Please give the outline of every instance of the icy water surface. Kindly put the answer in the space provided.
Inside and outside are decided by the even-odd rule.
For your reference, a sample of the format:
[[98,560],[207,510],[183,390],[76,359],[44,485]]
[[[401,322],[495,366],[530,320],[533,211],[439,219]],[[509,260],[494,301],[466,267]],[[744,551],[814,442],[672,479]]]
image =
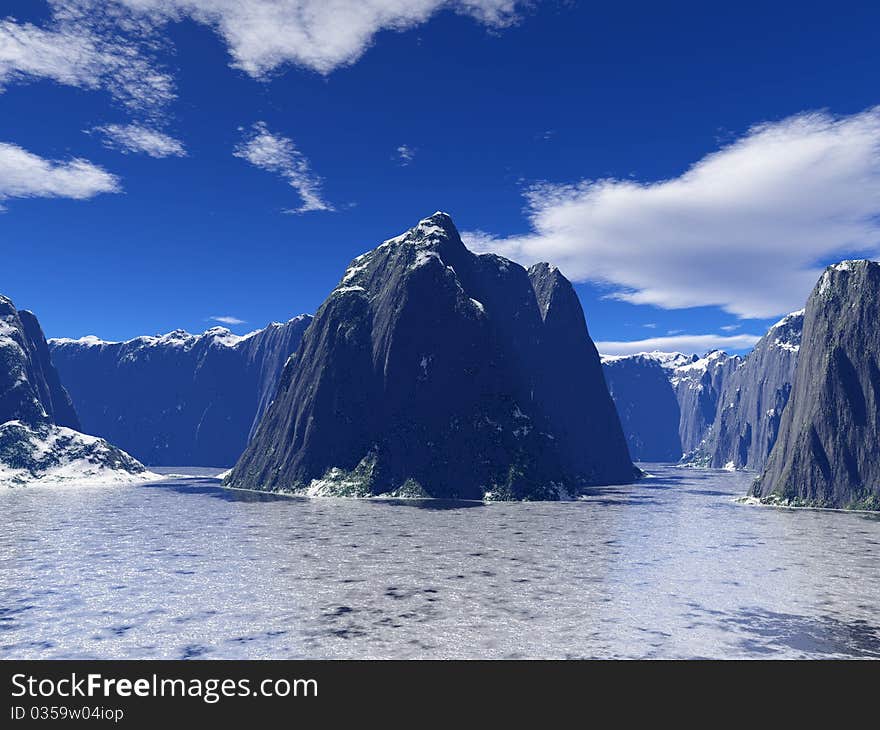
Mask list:
[[731,501],[746,491],[749,475],[652,465],[653,477],[635,485],[604,488],[578,503],[470,504],[284,498],[222,489],[208,476],[179,477],[147,486],[69,489],[0,489],[0,658],[167,658],[722,657],[880,657],[880,519],[870,515],[747,507]]

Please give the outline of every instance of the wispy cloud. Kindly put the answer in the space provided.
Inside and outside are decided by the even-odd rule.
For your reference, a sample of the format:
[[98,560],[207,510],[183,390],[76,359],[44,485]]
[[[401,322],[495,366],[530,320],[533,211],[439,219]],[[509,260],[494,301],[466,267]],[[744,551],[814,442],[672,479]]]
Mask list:
[[65,85],[88,89],[103,89],[131,110],[153,116],[175,97],[173,79],[159,67],[154,50],[158,41],[143,24],[120,24],[122,19],[109,8],[101,12],[75,1],[70,2],[53,2],[55,13],[48,26],[41,27],[8,19],[0,21],[0,92],[10,84],[46,79]]
[[[519,8],[529,4],[527,0],[292,0],[48,0],[49,18],[39,25],[0,17],[0,95],[9,85],[46,80],[68,86],[106,92],[129,112],[133,124],[102,127],[106,141],[122,151],[140,152],[157,157],[185,155],[181,142],[158,131],[167,120],[167,107],[176,97],[175,80],[162,59],[172,43],[166,25],[190,20],[213,29],[225,43],[231,58],[230,65],[261,81],[289,64],[326,74],[358,60],[381,30],[403,31],[428,21],[435,14],[445,10],[468,16],[492,30],[506,27],[517,21]],[[284,175],[303,197],[303,205],[293,212],[333,209],[320,195],[319,180],[309,173],[307,162],[288,140],[279,139],[279,163],[265,162],[263,166]],[[242,157],[258,156],[258,151],[244,147]]]
[[412,162],[415,157],[417,150],[409,145],[403,144],[398,147],[396,151],[397,153],[397,158],[401,166],[407,166]]
[[41,26],[8,19],[0,21],[0,88],[9,83],[44,78],[83,88],[105,88],[131,108],[156,111],[174,97],[174,82],[158,60],[157,49],[167,44],[166,24],[189,19],[213,29],[225,41],[233,66],[260,80],[286,64],[301,66],[325,74],[356,61],[371,45],[376,34],[383,30],[403,31],[426,22],[443,9],[466,15],[491,28],[504,28],[517,20],[521,0],[293,0],[48,0],[52,12],[49,21]]
[[87,160],[76,158],[67,161],[49,160],[32,153],[14,144],[0,143],[0,211],[4,200],[12,198],[56,197],[82,200],[91,198],[101,193],[114,193],[122,191],[117,177]]
[[208,318],[209,320],[219,322],[226,325],[233,326],[237,325],[246,324],[246,320],[241,319],[237,317],[228,315],[216,315]]
[[[116,0],[116,4],[125,7],[134,15],[158,23],[187,17],[213,28],[225,42],[232,58],[232,65],[259,79],[287,63],[301,66],[326,74],[338,67],[355,62],[372,43],[375,35],[382,30],[402,31],[423,23],[440,10],[447,9],[469,16],[490,27],[497,28],[507,26],[516,20],[519,0],[332,0],[177,0]],[[106,0],[55,0],[63,4],[74,2],[107,5]]]
[[658,337],[632,341],[615,341],[595,342],[596,346],[600,353],[607,355],[626,355],[652,351],[675,352],[681,352],[687,354],[702,354],[715,349],[734,351],[748,350],[756,344],[760,336],[746,334],[731,336],[726,336],[715,334],[682,334],[676,336]]
[[186,150],[180,141],[158,130],[136,124],[123,125],[119,124],[112,124],[97,127],[91,130],[103,135],[105,146],[113,149],[117,149],[124,153],[144,153],[155,158],[162,158],[171,156],[186,157]]
[[731,324],[729,325],[721,326],[720,329],[727,332],[732,332],[740,329],[742,325],[738,324]]
[[842,118],[821,112],[809,113],[754,127],[741,138],[700,160],[680,177],[650,184],[618,179],[584,181],[573,185],[539,185],[528,191],[530,234],[499,239],[481,231],[464,235],[467,243],[478,251],[492,250],[525,263],[549,259],[578,282],[590,280],[612,285],[617,299],[671,309],[714,305],[743,318],[770,318],[801,307],[827,260],[854,255],[873,257],[880,255],[880,111],[879,107]]
[[293,141],[289,138],[271,133],[263,121],[254,124],[244,140],[235,148],[234,155],[247,161],[258,168],[277,174],[286,180],[298,192],[303,205],[288,212],[301,213],[313,211],[333,211],[335,207],[323,198],[321,189],[322,183],[321,179],[312,173],[308,160],[296,147]]

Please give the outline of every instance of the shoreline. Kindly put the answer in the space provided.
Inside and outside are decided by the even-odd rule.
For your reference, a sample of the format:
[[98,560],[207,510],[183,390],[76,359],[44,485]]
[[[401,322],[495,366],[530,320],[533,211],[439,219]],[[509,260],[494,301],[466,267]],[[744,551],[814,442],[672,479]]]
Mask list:
[[734,498],[733,502],[740,505],[750,507],[765,507],[786,510],[803,510],[868,515],[880,517],[880,510],[872,510],[840,508],[824,507],[805,505],[789,505],[778,503],[765,502],[760,498],[748,495]]

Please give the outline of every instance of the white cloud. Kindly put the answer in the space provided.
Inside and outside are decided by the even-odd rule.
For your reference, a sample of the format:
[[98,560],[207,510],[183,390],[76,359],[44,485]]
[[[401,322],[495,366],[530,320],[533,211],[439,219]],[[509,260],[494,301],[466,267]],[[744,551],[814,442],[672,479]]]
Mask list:
[[[438,11],[447,9],[470,16],[489,27],[503,27],[515,21],[519,0],[115,0],[137,17],[150,17],[156,22],[189,18],[214,28],[224,40],[232,57],[232,65],[259,79],[284,64],[294,64],[325,73],[356,61],[371,44],[375,35],[382,30],[402,31],[425,22]],[[78,0],[79,4],[88,2],[106,5],[106,0]],[[69,4],[74,0],[55,0],[56,4]]]
[[258,79],[289,63],[324,73],[355,62],[370,47],[376,34],[383,30],[403,31],[425,22],[438,12],[446,9],[469,16],[494,29],[514,23],[521,0],[48,0],[52,19],[42,27],[9,19],[0,21],[0,90],[9,83],[44,78],[63,84],[90,89],[105,88],[131,108],[155,114],[174,97],[173,80],[159,65],[157,51],[167,44],[166,23],[190,19],[214,29],[224,41],[231,56],[231,65]]
[[96,127],[93,131],[103,134],[105,145],[111,148],[120,150],[124,153],[133,152],[145,153],[154,158],[162,158],[172,156],[186,156],[186,151],[180,141],[155,129],[136,124],[121,125],[117,124]]
[[333,211],[334,207],[322,198],[321,179],[313,174],[308,161],[291,139],[271,133],[263,121],[254,124],[251,131],[233,152],[235,156],[246,160],[256,167],[280,175],[296,190],[302,200],[302,206],[287,212],[300,213],[312,211]]
[[500,239],[479,231],[464,236],[474,250],[492,250],[525,263],[549,259],[576,281],[593,281],[612,285],[613,296],[637,304],[651,304],[668,309],[716,305],[740,317],[769,318],[800,308],[821,272],[823,262],[847,255],[880,256],[880,107],[840,119],[825,113],[809,113],[752,128],[744,137],[697,162],[680,177],[654,183],[609,179],[569,185],[539,185],[527,193],[532,233]]
[[729,325],[721,326],[720,329],[727,332],[731,332],[736,331],[736,330],[741,328],[741,324],[733,324]]
[[408,166],[415,157],[417,150],[409,145],[403,144],[397,148],[397,157],[401,166]]
[[219,322],[231,326],[245,324],[247,321],[236,317],[228,315],[222,315],[218,316],[217,315],[209,317],[210,320]]
[[700,334],[696,335],[682,334],[674,336],[650,338],[634,341],[608,341],[595,343],[598,351],[604,355],[626,355],[653,351],[672,352],[681,352],[687,354],[702,354],[715,349],[735,351],[748,349],[754,346],[761,336],[744,334],[732,336],[726,336],[715,334]]
[[[140,122],[127,127],[103,128],[108,139],[120,149],[144,152],[158,157],[184,154],[179,141],[152,131],[165,117],[168,104],[175,99],[175,81],[160,59],[170,46],[167,24],[191,20],[214,29],[225,43],[231,57],[231,65],[259,80],[290,63],[326,74],[339,67],[354,63],[371,45],[377,33],[384,30],[402,31],[428,21],[434,14],[446,10],[471,17],[490,28],[502,28],[516,21],[518,7],[529,0],[49,0],[50,18],[40,26],[0,17],[0,95],[11,84],[48,80],[78,88],[107,91]],[[325,210],[330,208],[315,192],[313,182],[299,171],[290,181],[304,197],[303,210]],[[294,156],[294,168],[300,168],[302,160]]]
[[75,158],[68,161],[54,161],[43,158],[13,144],[0,143],[0,209],[4,200],[11,198],[55,197],[81,200],[91,198],[101,193],[114,193],[122,191],[118,178],[100,167],[86,160]]
[[99,52],[91,39],[83,35],[44,30],[30,24],[18,24],[10,20],[2,20],[0,24],[0,83],[6,84],[15,80],[21,80],[25,77],[48,78],[65,85],[96,88],[101,73]]
[[56,12],[55,19],[45,29],[26,23],[20,24],[10,19],[0,20],[0,92],[10,84],[45,79],[64,85],[89,89],[104,89],[129,108],[152,115],[174,98],[173,82],[170,76],[158,69],[146,35],[133,33],[111,19],[117,16],[84,10],[75,12],[76,3],[72,2],[66,12]]

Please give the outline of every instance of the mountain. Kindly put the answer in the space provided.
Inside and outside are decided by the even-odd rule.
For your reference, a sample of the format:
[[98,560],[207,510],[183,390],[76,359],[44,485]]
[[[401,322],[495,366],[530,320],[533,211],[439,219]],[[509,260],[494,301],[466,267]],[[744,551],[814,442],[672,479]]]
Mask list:
[[272,399],[283,368],[312,319],[310,315],[302,315],[282,324],[276,323],[248,335],[238,336],[219,326],[196,336],[180,330],[159,336],[143,336],[124,342],[107,342],[91,336],[77,340],[57,339],[50,341],[52,359],[72,397],[85,431],[110,439],[146,463],[156,465],[227,466],[236,462]]
[[47,417],[51,422],[77,430],[79,423],[75,410],[68,394],[62,386],[57,372],[53,365],[42,329],[35,315],[28,311],[17,311],[10,299],[0,295],[0,416],[1,422],[18,418],[30,422],[37,418]]
[[702,455],[702,449],[715,419],[720,396],[727,378],[738,368],[742,358],[715,350],[702,357],[671,352],[651,352],[620,356],[603,356],[603,368],[633,454],[636,460],[677,461],[681,458],[690,463]]
[[845,261],[826,269],[809,298],[804,316],[802,337],[793,388],[779,428],[779,434],[762,475],[753,486],[752,494],[767,502],[826,507],[880,509],[880,311],[880,264],[868,261]]
[[719,399],[716,418],[702,450],[710,467],[760,471],[764,466],[777,437],[782,415],[788,401],[794,379],[802,333],[804,314],[802,310],[787,316],[774,325],[743,360],[740,366],[726,377]]
[[8,298],[0,295],[0,486],[11,486],[35,483],[56,484],[97,480],[101,483],[138,481],[152,477],[139,462],[104,440],[79,433],[77,415],[52,363],[46,341],[37,318],[29,311],[19,312]]
[[681,411],[667,371],[658,359],[645,354],[630,356],[602,356],[602,363],[608,387],[617,409],[632,458],[638,461],[674,462],[682,457],[682,449],[679,428],[681,420]]
[[[637,460],[675,461],[681,458],[684,463],[696,466],[761,471],[776,439],[782,415],[792,387],[800,344],[804,312],[789,314],[773,326],[746,357],[732,356],[715,350],[702,357],[673,353],[655,352],[624,356],[603,356],[606,379],[618,409],[631,451]],[[675,395],[679,421],[670,405],[669,390]]]
[[449,215],[436,213],[405,233],[355,259],[317,313],[293,359],[284,370],[276,397],[226,483],[234,487],[313,494],[364,496],[378,494],[476,499],[559,499],[573,496],[585,485],[630,482],[636,475],[577,296],[568,281],[554,268],[540,263],[529,270],[493,254],[475,255],[466,249]]
[[695,357],[689,362],[677,365],[670,369],[670,378],[678,400],[681,413],[679,432],[685,462],[694,454],[699,452],[715,420],[721,394],[727,380],[742,362],[741,356],[731,356],[721,351],[715,350],[702,357]]

